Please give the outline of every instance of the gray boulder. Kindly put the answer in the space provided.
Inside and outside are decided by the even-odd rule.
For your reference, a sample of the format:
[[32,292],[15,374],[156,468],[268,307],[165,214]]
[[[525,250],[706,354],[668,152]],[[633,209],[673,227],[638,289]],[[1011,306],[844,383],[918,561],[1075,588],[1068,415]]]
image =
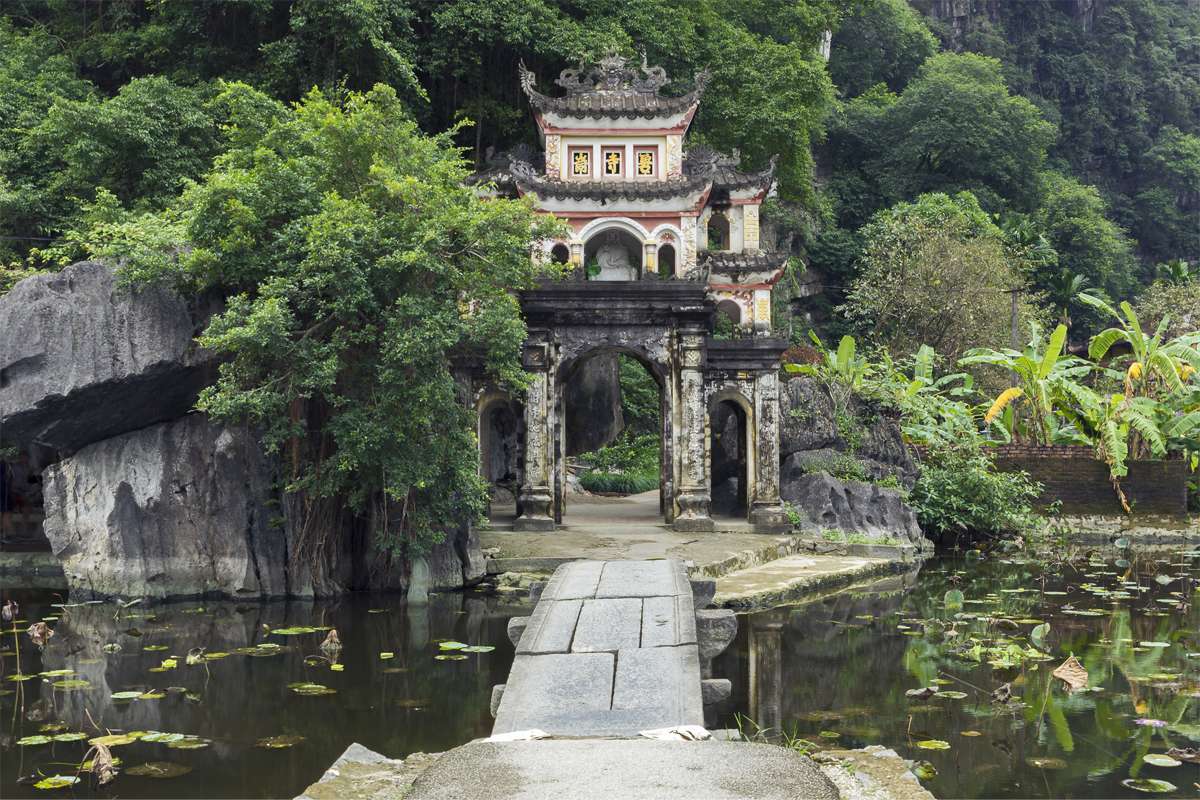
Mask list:
[[873,539],[894,539],[902,543],[912,544],[922,551],[930,549],[933,544],[921,532],[914,511],[906,505],[898,491],[868,483],[840,480],[823,473],[812,473],[785,480],[781,487],[781,497],[802,515],[803,527],[815,531],[833,530],[864,535]]
[[796,453],[816,452],[818,457],[826,457],[833,453],[847,454],[860,461],[871,478],[877,480],[893,474],[902,484],[910,488],[917,475],[917,465],[903,440],[898,421],[894,415],[854,395],[835,401],[830,389],[821,381],[810,377],[798,376],[786,381],[780,394],[781,429],[780,452],[783,462]]
[[0,443],[35,455],[40,467],[89,444],[185,414],[193,407],[198,391],[215,376],[214,358],[195,344],[194,338],[220,304],[211,300],[190,302],[167,289],[151,288],[132,293],[119,287],[110,269],[97,262],[77,262],[58,273],[33,276],[19,283],[0,299]]
[[161,598],[215,594],[238,598],[313,594],[311,581],[291,564],[293,543],[276,493],[272,465],[248,431],[211,424],[202,414],[192,414],[174,422],[160,423],[88,446],[44,471],[45,532],[63,568],[74,599],[81,596]]
[[473,526],[464,526],[447,532],[442,542],[435,544],[427,554],[413,559],[407,595],[410,602],[426,602],[429,592],[459,588],[477,583],[486,575],[485,562],[480,545],[478,533]]

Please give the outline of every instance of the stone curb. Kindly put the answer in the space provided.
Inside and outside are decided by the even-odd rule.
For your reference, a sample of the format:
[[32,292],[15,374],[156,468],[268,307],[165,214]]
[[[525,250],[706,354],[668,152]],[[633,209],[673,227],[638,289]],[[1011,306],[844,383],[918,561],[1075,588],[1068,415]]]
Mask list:
[[809,598],[814,595],[866,581],[868,579],[906,572],[913,568],[914,564],[898,561],[881,561],[866,564],[852,570],[808,577],[799,576],[781,588],[763,591],[742,593],[734,595],[722,595],[719,591],[713,602],[718,606],[732,609],[739,612],[755,611],[792,603]]

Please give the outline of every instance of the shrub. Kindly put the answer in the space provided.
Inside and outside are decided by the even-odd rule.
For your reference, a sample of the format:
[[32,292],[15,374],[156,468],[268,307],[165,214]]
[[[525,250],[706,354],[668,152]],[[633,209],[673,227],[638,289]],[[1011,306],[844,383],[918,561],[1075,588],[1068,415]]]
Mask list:
[[916,512],[922,528],[927,534],[935,534],[940,538],[966,536],[992,536],[1025,531],[1038,524],[1031,504],[1042,489],[1023,472],[998,472],[990,459],[974,443],[955,447],[936,448],[930,451],[923,463],[921,473],[909,497],[909,502]]
[[659,475],[657,471],[651,472],[608,472],[592,470],[587,470],[580,475],[580,485],[589,492],[621,494],[635,494],[653,490],[659,488]]

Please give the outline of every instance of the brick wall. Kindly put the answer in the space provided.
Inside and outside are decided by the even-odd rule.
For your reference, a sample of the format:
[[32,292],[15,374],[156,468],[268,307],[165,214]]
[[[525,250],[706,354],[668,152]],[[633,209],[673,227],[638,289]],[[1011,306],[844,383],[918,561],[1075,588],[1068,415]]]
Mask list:
[[[1120,514],[1124,513],[1110,479],[1108,466],[1093,457],[1090,448],[1078,447],[1008,445],[995,448],[993,457],[998,468],[1003,471],[1023,470],[1046,487],[1037,502],[1045,508],[1059,500],[1064,514]],[[1119,482],[1134,514],[1187,516],[1187,463],[1179,459],[1160,461],[1135,461],[1129,463],[1129,474]]]

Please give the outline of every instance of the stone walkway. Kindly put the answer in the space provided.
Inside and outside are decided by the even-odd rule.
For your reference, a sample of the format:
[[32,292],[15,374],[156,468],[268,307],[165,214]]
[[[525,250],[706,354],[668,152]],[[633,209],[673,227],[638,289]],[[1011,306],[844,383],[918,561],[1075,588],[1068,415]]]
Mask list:
[[494,734],[535,729],[557,736],[634,736],[646,729],[704,723],[695,613],[691,586],[682,562],[666,561],[576,561],[558,569],[545,588],[518,643],[514,662],[497,710]]

